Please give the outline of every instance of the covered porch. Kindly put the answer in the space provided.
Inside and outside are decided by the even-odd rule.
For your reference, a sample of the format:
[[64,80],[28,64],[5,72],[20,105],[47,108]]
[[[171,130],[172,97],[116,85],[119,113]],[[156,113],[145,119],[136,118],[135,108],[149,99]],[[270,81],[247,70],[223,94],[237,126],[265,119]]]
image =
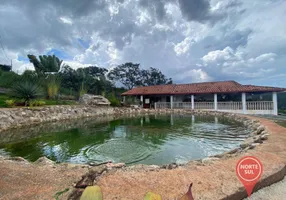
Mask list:
[[149,86],[134,88],[122,94],[123,97],[128,96],[136,97],[140,102],[141,107],[146,108],[162,109],[166,108],[173,109],[189,109],[208,110],[246,114],[263,114],[278,115],[278,106],[277,93],[282,92],[286,92],[286,88],[271,87],[267,86],[243,85],[233,81],[219,81],[217,82],[191,83],[192,84],[177,84],[163,85]]
[[278,113],[277,92],[267,93],[242,93],[220,94],[208,94],[176,95],[155,96],[147,96],[141,95],[140,99],[143,103],[142,105],[146,108],[165,109],[163,108],[176,109],[188,109],[209,110],[226,112],[246,114],[266,114],[277,115]]

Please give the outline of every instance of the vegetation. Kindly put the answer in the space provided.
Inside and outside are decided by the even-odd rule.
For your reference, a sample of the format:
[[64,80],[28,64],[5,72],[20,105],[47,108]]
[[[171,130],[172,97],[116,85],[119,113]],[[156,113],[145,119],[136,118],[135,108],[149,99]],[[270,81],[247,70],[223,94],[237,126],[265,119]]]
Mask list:
[[15,100],[6,100],[5,102],[8,107],[14,107],[15,105]]
[[[135,64],[130,62],[120,65],[109,71],[107,69],[95,66],[91,66],[83,68],[74,69],[62,63],[64,62],[54,55],[42,55],[38,56],[32,55],[27,55],[29,60],[34,65],[34,70],[25,70],[23,74],[19,75],[11,70],[11,66],[7,65],[0,65],[0,89],[3,88],[9,91],[3,100],[0,97],[0,107],[25,106],[37,106],[61,104],[75,104],[75,100],[84,94],[87,93],[104,96],[110,100],[112,106],[121,106],[121,98],[120,94],[127,90],[137,86],[146,86],[172,83],[172,80],[167,78],[161,71],[155,68],[145,69],[140,69],[140,64]],[[134,98],[129,99],[125,102],[134,103]],[[125,86],[120,88],[114,86],[118,84]]]
[[108,78],[113,81],[118,81],[122,84],[128,89],[131,89],[137,86],[143,86],[160,85],[169,84],[173,83],[171,78],[168,79],[160,70],[155,68],[151,68],[147,70],[141,70],[140,68],[140,64],[126,63],[121,65],[120,65],[111,70],[109,74],[108,73]]
[[35,70],[38,75],[42,76],[48,73],[54,72],[58,72],[60,69],[61,65],[63,61],[58,58],[54,55],[40,55],[38,60],[37,57],[33,55],[28,55],[28,57],[30,61],[34,66]]
[[10,94],[11,96],[19,99],[23,99],[24,101],[25,106],[26,106],[30,105],[30,101],[32,100],[40,97],[43,96],[43,93],[41,88],[39,84],[27,80],[23,82],[17,82],[11,89]]

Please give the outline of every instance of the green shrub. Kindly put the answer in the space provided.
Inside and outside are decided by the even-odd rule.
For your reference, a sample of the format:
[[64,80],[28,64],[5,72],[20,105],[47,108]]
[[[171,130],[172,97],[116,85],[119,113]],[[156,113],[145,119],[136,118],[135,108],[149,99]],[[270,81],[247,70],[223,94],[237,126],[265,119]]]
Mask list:
[[87,88],[84,84],[83,82],[82,82],[79,93],[79,97],[80,97],[87,93],[88,89]]
[[8,107],[14,107],[15,105],[15,100],[6,100],[5,102]]
[[58,94],[60,87],[60,81],[55,75],[51,75],[47,80],[47,95],[49,99],[55,99]]
[[116,107],[120,106],[121,104],[120,100],[115,97],[115,95],[111,95],[108,97],[108,101],[109,100],[111,104],[109,105]]
[[37,83],[30,81],[25,81],[23,82],[17,82],[12,88],[10,92],[10,94],[13,98],[14,97],[25,100],[24,101],[26,106],[29,105],[30,105],[30,101],[32,100],[40,97],[43,96],[43,92],[41,88]]
[[11,72],[2,71],[0,75],[0,87],[9,88],[17,81],[20,80],[20,75],[19,75],[14,72],[10,71]]
[[42,100],[32,100],[34,101],[30,101],[29,106],[32,107],[37,106],[41,106],[46,105],[46,102]]

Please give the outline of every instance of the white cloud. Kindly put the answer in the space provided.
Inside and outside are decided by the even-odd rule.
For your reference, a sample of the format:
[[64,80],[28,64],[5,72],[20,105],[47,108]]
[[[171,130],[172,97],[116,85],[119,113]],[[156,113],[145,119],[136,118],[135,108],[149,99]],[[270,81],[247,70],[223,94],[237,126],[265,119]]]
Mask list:
[[72,25],[73,23],[72,19],[71,19],[67,17],[65,17],[63,16],[59,18],[61,22],[65,23],[66,24]]
[[[16,60],[20,57],[25,57],[31,53],[35,55],[46,54],[50,49],[60,50],[66,54],[65,63],[69,63],[75,68],[95,65],[108,68],[126,62],[133,62],[140,63],[143,68],[154,67],[158,68],[168,76],[173,78],[174,82],[191,82],[211,80],[230,80],[243,81],[248,80],[250,85],[255,79],[260,80],[262,84],[271,84],[275,81],[261,78],[267,75],[273,77],[279,74],[285,74],[286,52],[286,28],[284,24],[286,1],[280,0],[254,0],[250,1],[236,0],[219,0],[201,1],[198,5],[196,0],[181,0],[177,1],[169,0],[160,1],[146,0],[117,0],[89,1],[85,4],[80,4],[77,0],[61,1],[47,0],[43,2],[33,1],[24,2],[17,0],[12,4],[10,0],[1,0],[0,9],[0,20],[0,33],[3,46],[8,55],[8,59],[3,56],[0,48],[0,64],[9,63],[9,59]],[[21,61],[14,64],[16,70],[22,71],[27,68],[32,66],[28,63]],[[78,43],[79,38],[83,40],[85,45]],[[281,77],[279,84],[283,82]],[[284,83],[286,88],[286,79]]]

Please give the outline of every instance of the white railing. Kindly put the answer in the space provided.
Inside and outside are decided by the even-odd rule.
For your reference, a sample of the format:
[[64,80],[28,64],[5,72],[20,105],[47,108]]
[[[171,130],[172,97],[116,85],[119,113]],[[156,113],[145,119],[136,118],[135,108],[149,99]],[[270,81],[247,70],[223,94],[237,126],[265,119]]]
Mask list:
[[[250,111],[257,111],[257,113],[264,113],[265,110],[268,114],[268,110],[269,111],[273,112],[274,106],[272,101],[255,101],[251,102],[246,102],[246,109],[247,113],[254,113]],[[243,108],[242,103],[243,102],[218,102],[217,105],[217,110],[226,111],[234,111],[240,113],[242,113]],[[214,104],[214,102],[194,102],[194,109],[209,110],[213,110],[215,109]],[[192,103],[190,102],[173,102],[173,109],[192,109]],[[155,104],[155,108],[158,109],[171,108],[171,103],[169,102],[156,102]]]
[[242,102],[218,102],[217,107],[218,110],[242,110]]
[[171,108],[171,106],[170,102],[156,102],[155,105],[155,109],[160,109]]
[[201,110],[205,109],[210,110],[214,110],[214,102],[194,102],[194,109],[203,109]]
[[173,109],[192,109],[192,103],[190,102],[173,102]]
[[271,101],[255,101],[253,102],[246,102],[246,109],[249,110],[273,110],[273,102]]

